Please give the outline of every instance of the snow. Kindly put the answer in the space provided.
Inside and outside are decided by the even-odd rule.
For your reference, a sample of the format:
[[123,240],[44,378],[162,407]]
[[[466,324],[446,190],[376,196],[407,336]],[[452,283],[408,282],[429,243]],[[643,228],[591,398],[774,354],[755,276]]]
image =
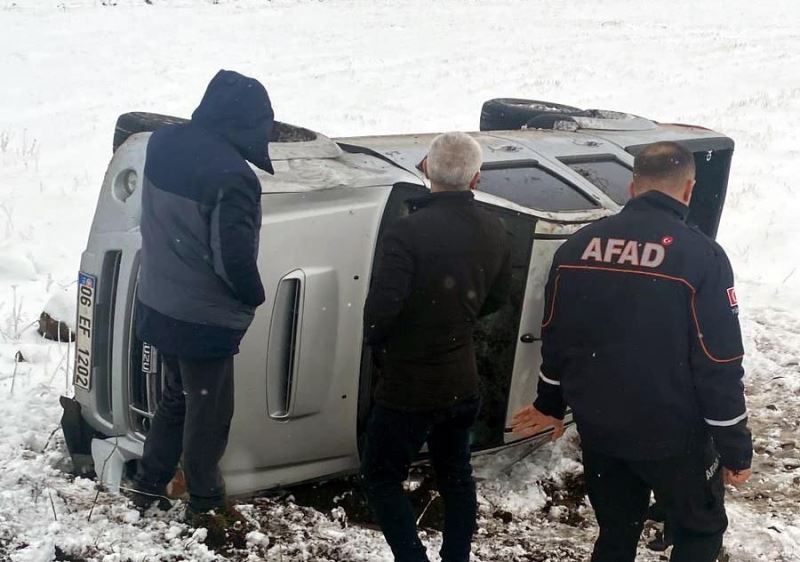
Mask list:
[[[335,136],[476,129],[481,102],[492,97],[516,96],[625,111],[662,121],[696,123],[729,134],[737,143],[720,237],[736,269],[747,352],[748,392],[757,452],[752,484],[729,494],[730,529],[725,542],[731,561],[800,560],[798,411],[800,407],[800,275],[796,248],[800,242],[796,180],[800,167],[800,4],[795,0],[725,0],[646,3],[629,0],[572,0],[427,1],[157,0],[0,0],[0,343],[0,560],[48,561],[59,552],[96,560],[215,559],[203,536],[180,523],[180,511],[141,518],[116,497],[97,493],[91,481],[64,476],[64,442],[58,431],[60,393],[69,393],[68,345],[43,341],[31,327],[43,309],[70,321],[76,273],[108,158],[116,115],[132,109],[188,116],[202,95],[205,84],[219,68],[231,68],[258,77],[268,86],[278,118]],[[474,560],[585,560],[595,532],[590,508],[548,505],[553,490],[580,472],[576,436],[572,433],[509,467],[520,455],[512,450],[480,461],[481,519]],[[260,500],[245,510],[258,528],[249,535],[250,559],[317,560],[391,560],[389,551],[376,531],[342,523],[342,516],[299,507],[287,501]],[[440,537],[429,531],[424,537],[434,560]],[[573,511],[586,521],[577,525],[564,522]],[[492,515],[499,510],[514,516],[508,524]],[[658,555],[642,551],[641,560],[659,560]],[[27,361],[14,361],[19,350]]]
[[75,329],[75,323],[77,316],[77,284],[71,284],[65,288],[63,287],[58,287],[51,291],[48,299],[43,308],[43,310],[55,321],[66,323],[73,332]]

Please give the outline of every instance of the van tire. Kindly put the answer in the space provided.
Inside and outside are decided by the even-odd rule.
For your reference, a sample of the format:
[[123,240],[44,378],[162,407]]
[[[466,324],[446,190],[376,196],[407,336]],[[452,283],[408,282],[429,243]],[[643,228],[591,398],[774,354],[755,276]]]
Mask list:
[[188,123],[187,119],[172,116],[142,112],[129,112],[119,116],[116,123],[113,141],[113,150],[114,152],[133,134],[145,132],[151,132],[167,125]]
[[581,112],[580,108],[551,102],[513,98],[498,98],[489,100],[484,103],[481,111],[480,126],[480,131],[507,130],[519,130],[532,119],[541,114],[549,114],[556,113],[568,115]]

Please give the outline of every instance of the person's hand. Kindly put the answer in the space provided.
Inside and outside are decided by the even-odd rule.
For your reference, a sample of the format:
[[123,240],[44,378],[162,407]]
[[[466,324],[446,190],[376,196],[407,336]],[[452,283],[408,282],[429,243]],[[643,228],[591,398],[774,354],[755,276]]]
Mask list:
[[554,431],[551,437],[552,442],[558,439],[565,433],[564,421],[542,413],[533,406],[526,406],[515,413],[512,419],[512,430],[516,433],[524,437],[528,437],[542,432],[553,427]]
[[752,469],[733,470],[723,467],[722,470],[724,483],[738,488],[748,481],[752,474]]

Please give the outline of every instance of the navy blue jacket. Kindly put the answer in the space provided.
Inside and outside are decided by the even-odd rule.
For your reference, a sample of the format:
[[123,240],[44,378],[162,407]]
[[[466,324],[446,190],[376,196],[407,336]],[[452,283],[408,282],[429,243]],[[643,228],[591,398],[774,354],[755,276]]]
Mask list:
[[692,442],[712,435],[724,467],[742,469],[750,466],[752,449],[743,390],[742,346],[732,269],[721,246],[684,222],[688,208],[663,193],[652,191],[631,200],[619,214],[597,222],[576,233],[556,252],[546,291],[541,370],[536,407],[547,414],[563,418],[566,405],[572,408],[584,448],[631,460],[657,459],[683,454]]
[[140,339],[156,346],[163,353],[189,358],[225,357],[237,353],[240,340],[251,323],[256,307],[265,301],[265,297],[256,262],[261,218],[260,183],[246,160],[271,173],[272,169],[267,150],[273,127],[274,117],[267,91],[258,81],[230,71],[220,71],[212,80],[190,123],[164,127],[154,132],[149,139],[144,172],[141,221],[142,246],[138,288],[137,332]]

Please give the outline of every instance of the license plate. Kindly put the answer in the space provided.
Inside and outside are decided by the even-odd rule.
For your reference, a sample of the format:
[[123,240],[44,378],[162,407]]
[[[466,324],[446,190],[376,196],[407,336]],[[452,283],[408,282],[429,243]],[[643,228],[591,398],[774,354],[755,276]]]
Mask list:
[[142,354],[141,369],[144,374],[154,374],[158,372],[158,353],[156,348],[150,344],[144,342],[142,346]]
[[89,390],[91,385],[92,371],[92,343],[94,324],[94,308],[96,285],[96,277],[80,272],[78,286],[78,314],[76,330],[76,356],[73,383],[76,387]]

